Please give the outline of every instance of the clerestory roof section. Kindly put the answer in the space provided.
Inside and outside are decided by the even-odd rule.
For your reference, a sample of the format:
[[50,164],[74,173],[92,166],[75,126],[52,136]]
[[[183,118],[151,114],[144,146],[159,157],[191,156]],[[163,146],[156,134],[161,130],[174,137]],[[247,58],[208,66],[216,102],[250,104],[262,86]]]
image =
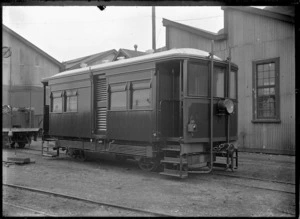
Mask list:
[[[157,60],[161,61],[165,59],[174,58],[184,58],[188,57],[193,58],[208,58],[210,54],[210,53],[205,51],[196,49],[188,48],[181,48],[177,49],[173,49],[161,52],[140,56],[128,59],[125,59],[113,62],[105,63],[87,67],[62,72],[48,78],[45,78],[41,81],[45,82],[50,80],[58,78],[71,76],[79,74],[84,74],[92,71],[103,70],[116,67],[120,67],[129,65],[134,64],[152,61],[157,61]],[[222,59],[221,58],[214,55],[214,60],[218,61],[222,61]]]

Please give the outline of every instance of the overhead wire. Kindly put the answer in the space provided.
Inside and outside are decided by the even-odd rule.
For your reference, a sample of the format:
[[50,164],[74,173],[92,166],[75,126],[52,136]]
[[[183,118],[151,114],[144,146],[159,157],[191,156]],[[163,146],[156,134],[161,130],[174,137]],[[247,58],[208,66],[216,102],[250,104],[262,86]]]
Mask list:
[[[8,21],[5,23],[23,24],[49,24],[66,23],[64,24],[73,23],[86,23],[105,22],[112,22],[121,19],[111,19],[109,20],[93,20],[69,21],[65,21],[61,20],[53,22],[52,20],[51,22],[45,21],[25,22],[19,21],[21,22],[14,22]],[[177,20],[172,19],[172,21],[187,21],[198,20],[202,20],[214,18],[219,18],[223,17],[223,15],[219,15],[217,16],[213,16],[200,18],[182,19]],[[144,16],[136,16],[132,17],[122,18],[122,20],[125,20],[138,19],[136,18],[141,19],[151,18],[151,15],[148,15]],[[161,19],[166,17],[164,17],[156,16],[155,20],[156,19]]]

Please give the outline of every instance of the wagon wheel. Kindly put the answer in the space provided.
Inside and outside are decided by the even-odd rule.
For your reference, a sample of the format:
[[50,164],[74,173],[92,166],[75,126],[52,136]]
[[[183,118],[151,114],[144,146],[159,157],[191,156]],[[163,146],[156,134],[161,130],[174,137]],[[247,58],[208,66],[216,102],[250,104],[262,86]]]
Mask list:
[[20,148],[24,148],[26,144],[23,142],[18,142],[18,147]]
[[151,158],[141,157],[138,162],[139,168],[145,171],[155,171],[156,169],[159,165],[159,163],[157,159],[153,158]]

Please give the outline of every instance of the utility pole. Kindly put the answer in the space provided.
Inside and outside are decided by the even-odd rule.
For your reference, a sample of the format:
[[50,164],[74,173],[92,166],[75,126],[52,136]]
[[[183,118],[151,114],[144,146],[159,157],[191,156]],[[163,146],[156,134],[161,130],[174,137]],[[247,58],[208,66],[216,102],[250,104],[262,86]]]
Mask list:
[[155,6],[152,6],[152,48],[154,51],[155,53],[156,47],[156,32],[155,17]]

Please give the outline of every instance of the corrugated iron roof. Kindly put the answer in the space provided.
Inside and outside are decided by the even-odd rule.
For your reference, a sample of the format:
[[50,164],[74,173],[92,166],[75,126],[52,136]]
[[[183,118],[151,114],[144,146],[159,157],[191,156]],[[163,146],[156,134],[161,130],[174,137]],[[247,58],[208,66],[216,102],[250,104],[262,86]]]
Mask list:
[[272,12],[286,15],[295,17],[295,7],[293,6],[266,6],[266,7],[262,9],[265,10],[270,11]]
[[227,35],[223,33],[219,34],[215,34],[215,33],[198,28],[190,26],[176,22],[168,20],[168,19],[163,18],[163,26],[172,26],[182,30],[187,31],[192,33],[203,37],[208,39],[217,40],[223,40],[227,38]]
[[115,49],[111,49],[113,50],[110,50],[91,55],[78,58],[63,62],[64,66],[65,64],[65,69],[70,69],[79,68],[81,63],[85,63],[87,64],[93,61],[94,60],[98,59],[104,56],[106,56],[110,54],[117,54],[117,51]]
[[[248,6],[224,6],[220,8],[224,10],[231,10],[229,9],[237,10],[245,12],[263,16],[279,20],[291,23],[294,23],[295,21],[294,15],[290,14],[286,14],[285,10],[277,9],[277,7],[271,8],[269,8],[270,10],[261,9]],[[281,8],[282,6],[278,7]],[[278,12],[280,11],[281,13]]]

